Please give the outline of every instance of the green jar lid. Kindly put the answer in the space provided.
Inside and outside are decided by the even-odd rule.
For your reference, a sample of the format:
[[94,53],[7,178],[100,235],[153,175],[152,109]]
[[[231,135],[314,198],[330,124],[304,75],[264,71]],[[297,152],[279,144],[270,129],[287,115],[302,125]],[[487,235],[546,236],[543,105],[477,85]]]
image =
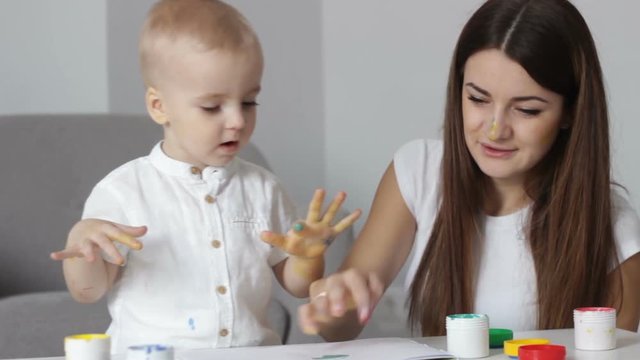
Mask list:
[[489,342],[490,348],[503,348],[504,341],[511,340],[513,339],[513,331],[508,329],[491,328],[489,331]]

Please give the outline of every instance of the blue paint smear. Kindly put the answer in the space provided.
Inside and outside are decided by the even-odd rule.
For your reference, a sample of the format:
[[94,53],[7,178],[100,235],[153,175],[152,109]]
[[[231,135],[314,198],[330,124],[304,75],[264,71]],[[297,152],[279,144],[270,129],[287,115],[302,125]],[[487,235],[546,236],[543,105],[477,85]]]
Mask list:
[[149,354],[153,352],[161,352],[166,351],[168,350],[168,346],[159,344],[152,344],[150,345],[144,345],[130,346],[129,348],[133,350],[136,350],[145,351],[146,354]]

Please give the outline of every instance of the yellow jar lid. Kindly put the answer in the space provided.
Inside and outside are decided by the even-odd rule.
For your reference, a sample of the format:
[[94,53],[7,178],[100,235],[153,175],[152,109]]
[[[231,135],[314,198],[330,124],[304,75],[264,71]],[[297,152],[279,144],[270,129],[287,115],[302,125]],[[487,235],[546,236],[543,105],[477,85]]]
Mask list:
[[88,341],[95,340],[110,339],[110,336],[106,334],[98,333],[100,334],[97,333],[93,334],[78,334],[65,336],[65,341],[70,340],[83,340]]
[[504,352],[507,356],[514,357],[518,357],[518,347],[525,345],[543,345],[551,343],[549,339],[536,338],[531,338],[527,339],[522,339],[508,340],[504,342]]

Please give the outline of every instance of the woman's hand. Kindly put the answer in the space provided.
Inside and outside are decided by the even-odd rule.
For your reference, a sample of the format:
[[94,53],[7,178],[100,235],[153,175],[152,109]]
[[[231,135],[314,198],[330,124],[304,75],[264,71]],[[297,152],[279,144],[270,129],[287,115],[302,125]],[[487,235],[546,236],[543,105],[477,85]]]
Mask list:
[[354,269],[349,269],[311,283],[310,292],[310,302],[299,307],[298,312],[299,325],[306,334],[317,334],[323,326],[330,326],[348,313],[355,312],[359,323],[363,325],[369,320],[374,309],[384,292],[384,285],[375,273],[363,274]]

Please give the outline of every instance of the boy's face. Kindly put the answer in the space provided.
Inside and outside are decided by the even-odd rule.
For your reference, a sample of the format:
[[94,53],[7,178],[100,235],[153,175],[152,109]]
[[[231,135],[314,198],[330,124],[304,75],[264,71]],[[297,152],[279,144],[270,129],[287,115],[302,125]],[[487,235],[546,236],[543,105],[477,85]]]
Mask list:
[[261,52],[258,46],[235,51],[218,49],[206,51],[195,50],[191,45],[176,43],[164,54],[160,68],[162,72],[156,88],[149,88],[147,92],[147,106],[153,119],[164,126],[165,137],[162,150],[170,157],[199,167],[214,166],[223,166],[230,162],[239,151],[249,140],[255,127],[256,115],[256,98],[260,90],[263,62]]

